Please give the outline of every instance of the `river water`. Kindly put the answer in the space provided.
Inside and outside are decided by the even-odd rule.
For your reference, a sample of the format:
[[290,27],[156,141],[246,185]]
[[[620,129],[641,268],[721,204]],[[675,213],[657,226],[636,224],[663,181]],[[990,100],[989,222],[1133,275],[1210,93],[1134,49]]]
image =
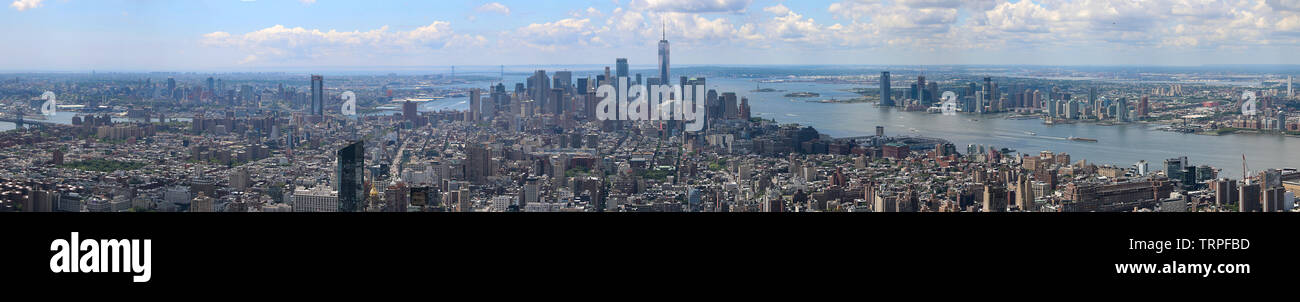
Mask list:
[[[759,93],[753,92],[756,82],[748,79],[709,79],[709,87],[720,91],[736,91],[739,96],[749,97],[752,110],[761,117],[785,123],[796,123],[812,126],[821,132],[837,137],[874,136],[875,126],[885,126],[887,135],[915,135],[942,138],[953,142],[963,154],[968,144],[979,144],[1034,154],[1045,151],[1070,153],[1072,160],[1086,159],[1091,163],[1126,167],[1145,159],[1152,171],[1163,169],[1164,159],[1186,156],[1193,165],[1208,165],[1221,169],[1221,177],[1240,178],[1243,153],[1247,157],[1250,170],[1257,171],[1269,168],[1300,167],[1300,138],[1271,135],[1236,134],[1223,136],[1188,134],[1154,130],[1160,125],[1134,124],[1108,126],[1082,123],[1046,125],[1040,119],[1010,120],[1001,115],[984,115],[964,114],[949,116],[876,107],[870,103],[846,104],[827,104],[806,101],[833,98],[844,100],[858,97],[855,93],[841,91],[853,88],[876,88],[871,85],[804,83],[764,83],[761,87],[787,91]],[[783,97],[789,92],[816,92],[822,95],[816,98],[795,99]],[[1066,140],[1072,136],[1098,139],[1095,143]]]

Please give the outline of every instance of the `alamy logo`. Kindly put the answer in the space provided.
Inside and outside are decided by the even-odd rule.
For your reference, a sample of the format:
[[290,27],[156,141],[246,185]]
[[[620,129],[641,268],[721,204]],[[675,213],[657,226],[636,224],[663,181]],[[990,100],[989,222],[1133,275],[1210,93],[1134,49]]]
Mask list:
[[1241,111],[1242,115],[1247,116],[1255,116],[1258,112],[1258,104],[1255,93],[1248,90],[1243,92],[1242,99]]
[[957,115],[957,96],[954,92],[950,91],[946,91],[942,93],[941,101],[942,99],[941,109],[943,115]]
[[56,115],[56,111],[57,107],[56,102],[56,94],[50,91],[46,91],[41,95],[41,99],[44,100],[40,108],[41,115],[52,116]]
[[350,91],[346,91],[342,93],[341,97],[343,101],[341,109],[341,113],[346,116],[357,116],[356,103],[356,96],[354,92]]
[[128,239],[97,240],[91,239],[79,240],[79,232],[71,232],[70,240],[57,239],[50,243],[50,250],[55,252],[50,261],[49,266],[52,273],[113,273],[122,272],[137,273],[132,278],[134,283],[147,282],[151,279],[150,269],[151,255],[151,239]]
[[596,113],[596,118],[603,121],[611,120],[646,121],[669,120],[694,121],[685,123],[685,131],[696,132],[704,129],[705,107],[701,99],[706,93],[706,87],[701,85],[633,85],[629,86],[628,77],[618,77],[619,86],[605,84],[598,87],[596,94],[602,100],[597,104]]

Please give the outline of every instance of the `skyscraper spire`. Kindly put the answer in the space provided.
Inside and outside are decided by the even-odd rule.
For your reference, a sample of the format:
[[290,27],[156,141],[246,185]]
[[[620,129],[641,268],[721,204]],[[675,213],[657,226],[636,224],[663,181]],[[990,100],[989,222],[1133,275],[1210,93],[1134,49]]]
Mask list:
[[672,82],[669,77],[670,59],[669,43],[666,39],[666,21],[661,21],[661,27],[663,40],[659,41],[658,46],[659,70],[659,84],[667,84]]

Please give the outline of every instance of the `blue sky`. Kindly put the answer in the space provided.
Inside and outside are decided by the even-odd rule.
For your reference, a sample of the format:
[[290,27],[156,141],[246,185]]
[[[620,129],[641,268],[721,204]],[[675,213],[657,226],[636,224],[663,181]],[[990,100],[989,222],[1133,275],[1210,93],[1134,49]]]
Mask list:
[[1295,64],[1300,27],[1300,0],[843,0],[809,1],[756,0],[388,1],[320,0],[220,0],[196,1],[131,0],[0,0],[11,2],[0,13],[0,32],[7,40],[0,52],[0,71],[264,71],[290,67],[373,68],[396,66],[609,64],[615,57],[627,57],[636,65],[653,64],[661,26],[667,27],[675,64],[894,64],[1187,65],[1216,64]]

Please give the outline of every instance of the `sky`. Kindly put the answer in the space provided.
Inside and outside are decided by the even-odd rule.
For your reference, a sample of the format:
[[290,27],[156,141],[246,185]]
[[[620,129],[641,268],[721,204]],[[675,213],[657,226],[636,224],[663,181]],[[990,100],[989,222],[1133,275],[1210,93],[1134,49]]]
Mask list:
[[678,65],[848,64],[883,65],[1016,64],[1039,65],[1147,65],[1300,64],[1300,0],[788,0],[557,0],[553,1],[401,0],[4,0],[12,3],[0,11],[0,71],[271,71],[288,68],[380,69],[419,66],[494,66],[608,64],[623,56],[637,67],[656,64],[656,42],[665,34],[672,45],[672,63]]

